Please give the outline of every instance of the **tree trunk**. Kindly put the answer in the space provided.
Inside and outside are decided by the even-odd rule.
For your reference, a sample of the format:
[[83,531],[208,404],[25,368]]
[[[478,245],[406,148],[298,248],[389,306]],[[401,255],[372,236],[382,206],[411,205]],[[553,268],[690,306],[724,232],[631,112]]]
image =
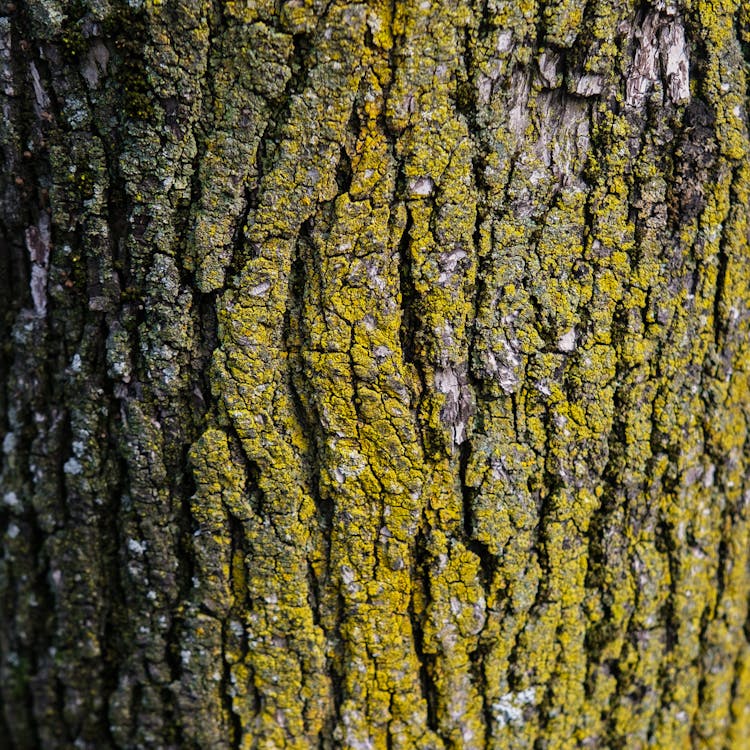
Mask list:
[[750,747],[750,648],[748,643],[750,452],[750,325],[748,80],[750,9],[747,0],[436,1],[260,0],[18,0],[4,3],[0,20],[0,242],[0,429],[4,435],[0,503],[0,746],[11,748],[493,749]]

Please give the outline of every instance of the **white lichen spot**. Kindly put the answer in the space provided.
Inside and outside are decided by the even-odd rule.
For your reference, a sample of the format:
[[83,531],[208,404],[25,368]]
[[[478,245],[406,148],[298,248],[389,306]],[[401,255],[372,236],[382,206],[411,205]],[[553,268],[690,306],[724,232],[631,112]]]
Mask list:
[[65,101],[63,112],[71,128],[75,129],[80,127],[87,121],[88,117],[86,106],[80,99],[73,97]]
[[353,569],[348,566],[344,565],[341,568],[341,577],[344,584],[348,586],[353,583],[355,579],[355,575]]
[[70,367],[73,373],[79,373],[82,368],[82,362],[81,357],[79,353],[75,353],[72,359]]
[[571,352],[575,350],[576,346],[576,332],[575,328],[572,328],[560,337],[557,342],[557,347],[560,352]]
[[66,461],[63,467],[64,473],[71,475],[80,475],[83,470],[82,464],[76,458],[72,457]]
[[378,263],[366,264],[366,271],[368,279],[373,288],[375,288],[382,293],[387,287],[387,283],[380,274],[380,269]]
[[424,197],[430,195],[434,192],[435,184],[432,178],[428,176],[422,176],[412,181],[409,187],[411,194]]
[[[176,380],[177,380],[179,373],[179,369],[173,364],[169,364],[164,367],[162,373],[162,380],[164,384],[168,386]],[[118,364],[125,364],[123,363],[115,363]]]
[[373,36],[377,36],[377,34],[381,31],[382,25],[382,19],[375,13],[373,12],[368,14],[367,19],[367,23]]
[[487,375],[492,377],[506,393],[510,394],[516,391],[520,381],[518,370],[521,364],[519,353],[520,344],[516,338],[501,342],[499,350],[493,351],[487,351],[484,356],[483,362]]
[[501,727],[511,724],[520,724],[523,720],[523,711],[526,706],[533,704],[536,696],[536,688],[532,687],[517,693],[508,692],[497,701],[492,704],[491,708],[495,719]]
[[10,539],[15,539],[19,535],[20,531],[19,527],[14,523],[10,523],[7,528],[7,534]]
[[373,352],[376,362],[379,364],[386,360],[392,353],[392,352],[387,346],[383,345],[379,345],[374,348]]
[[145,552],[147,546],[145,542],[140,542],[132,538],[129,538],[127,544],[128,550],[134,554],[140,556]]
[[368,725],[365,719],[360,712],[351,707],[346,707],[341,712],[341,724],[339,731],[343,729],[342,735],[342,741],[344,746],[353,750],[374,750],[375,746],[373,740],[369,735],[367,727]]
[[513,33],[509,31],[504,31],[497,34],[496,51],[501,54],[509,51],[513,45]]
[[16,444],[16,435],[12,432],[8,432],[5,436],[3,440],[3,451],[6,455],[11,453],[15,450]]
[[536,388],[538,392],[545,396],[551,396],[551,389],[549,385],[548,381],[544,380],[536,383]]
[[441,272],[438,278],[438,283],[442,285],[446,284],[452,277],[460,261],[467,257],[467,253],[462,249],[456,249],[451,252],[441,253],[438,259],[438,262]]
[[247,291],[247,295],[255,297],[260,296],[266,293],[271,287],[271,282],[267,280],[251,288]]
[[189,666],[191,659],[191,652],[188,650],[181,650],[180,654],[182,665],[186,667]]
[[4,494],[3,499],[6,506],[13,507],[18,507],[20,504],[17,496],[15,492],[9,491]]

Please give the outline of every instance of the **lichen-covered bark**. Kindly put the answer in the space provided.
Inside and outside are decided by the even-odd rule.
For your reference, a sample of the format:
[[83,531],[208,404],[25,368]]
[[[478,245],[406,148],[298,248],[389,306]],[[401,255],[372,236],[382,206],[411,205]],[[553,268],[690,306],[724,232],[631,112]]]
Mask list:
[[750,744],[749,545],[750,310],[748,85],[750,6],[743,0],[397,2],[365,1],[18,0],[0,5],[0,326],[0,410],[3,451],[0,479],[0,736],[9,748],[303,748],[382,749],[741,748]]

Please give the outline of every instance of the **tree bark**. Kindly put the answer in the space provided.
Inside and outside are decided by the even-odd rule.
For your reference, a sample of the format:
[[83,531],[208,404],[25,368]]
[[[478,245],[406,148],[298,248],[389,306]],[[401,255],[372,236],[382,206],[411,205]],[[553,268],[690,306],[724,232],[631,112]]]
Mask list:
[[750,8],[746,0],[425,1],[272,0],[15,0],[0,7],[0,326],[0,429],[4,435],[0,504],[0,746],[11,748],[314,748],[371,749],[750,748],[748,504],[750,497],[750,324],[748,83]]

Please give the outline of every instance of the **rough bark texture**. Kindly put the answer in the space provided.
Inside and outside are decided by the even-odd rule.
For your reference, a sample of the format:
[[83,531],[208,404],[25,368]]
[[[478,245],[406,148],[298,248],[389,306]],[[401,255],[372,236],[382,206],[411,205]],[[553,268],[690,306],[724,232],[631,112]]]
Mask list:
[[414,0],[244,0],[18,0],[0,5],[0,335],[0,429],[4,435],[0,504],[0,746],[12,748],[322,748],[369,749],[750,748],[750,651],[748,645],[750,444],[747,78],[750,4],[732,1]]

